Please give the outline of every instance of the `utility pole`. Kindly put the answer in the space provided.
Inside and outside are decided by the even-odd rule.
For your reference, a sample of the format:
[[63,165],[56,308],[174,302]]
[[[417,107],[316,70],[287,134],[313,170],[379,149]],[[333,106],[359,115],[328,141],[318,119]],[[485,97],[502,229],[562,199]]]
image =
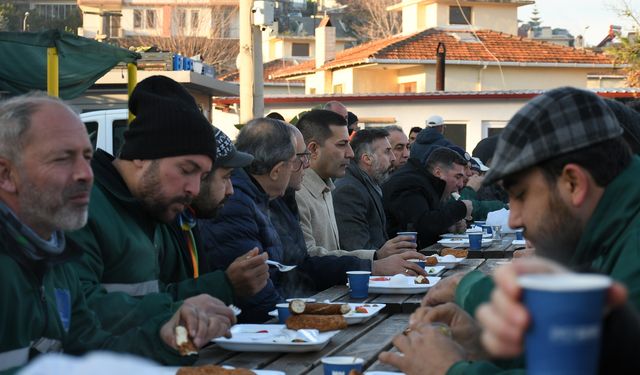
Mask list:
[[253,90],[255,83],[254,56],[252,36],[252,11],[253,0],[240,0],[239,9],[239,15],[240,31],[239,29],[240,44],[239,55],[237,61],[240,79],[240,123],[245,124],[251,120],[254,116],[254,103]]

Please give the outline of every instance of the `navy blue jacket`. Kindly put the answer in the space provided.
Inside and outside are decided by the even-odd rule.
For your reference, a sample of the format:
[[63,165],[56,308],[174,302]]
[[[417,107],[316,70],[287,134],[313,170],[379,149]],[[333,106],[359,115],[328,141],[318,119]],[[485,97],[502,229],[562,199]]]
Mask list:
[[[284,263],[283,258],[283,249],[277,232],[269,218],[269,197],[255,181],[243,169],[236,169],[232,175],[232,182],[235,192],[228,200],[215,219],[198,220],[204,250],[211,269],[225,269],[237,258],[255,247],[259,248],[260,252],[267,251],[269,259]],[[270,279],[262,290],[252,297],[239,299],[238,304],[243,311],[239,318],[239,322],[263,322],[269,319],[268,312],[274,309],[276,304],[284,300],[283,296],[276,286],[279,282],[280,275],[274,268],[270,266]]]
[[284,264],[299,265],[293,271],[283,274],[281,278],[281,287],[287,297],[303,297],[311,295],[335,285],[343,285],[347,282],[346,271],[355,270],[371,270],[371,260],[348,256],[339,257],[333,256],[312,257],[308,255],[302,230],[299,221],[298,207],[296,203],[294,190],[288,190],[283,197],[270,201],[271,219],[280,237],[283,248]]
[[410,157],[419,160],[422,165],[425,165],[426,160],[433,150],[440,147],[450,147],[456,145],[433,128],[425,128],[419,132],[414,143],[411,146],[410,153]]

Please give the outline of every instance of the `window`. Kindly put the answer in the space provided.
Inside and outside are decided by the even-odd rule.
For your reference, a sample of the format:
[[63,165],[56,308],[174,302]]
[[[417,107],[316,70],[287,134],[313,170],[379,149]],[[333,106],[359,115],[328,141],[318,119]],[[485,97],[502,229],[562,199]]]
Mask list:
[[451,124],[445,123],[444,137],[450,140],[455,144],[459,146],[464,149],[466,149],[466,124]]
[[94,121],[90,121],[84,123],[87,130],[92,147],[95,151],[97,145],[98,135],[98,129],[99,127],[98,122]]
[[471,14],[471,7],[465,6],[460,7],[458,6],[449,6],[449,25],[466,25],[472,23]]
[[113,155],[118,155],[120,150],[121,145],[124,143],[124,133],[128,128],[127,124],[127,120],[114,120],[113,123],[112,145]]
[[154,10],[146,10],[146,28],[151,29],[156,27],[156,11]]
[[177,21],[177,24],[178,28],[183,29],[186,27],[186,10],[182,9],[177,9],[176,17]]
[[487,129],[488,135],[488,137],[495,136],[495,135],[499,135],[504,129],[505,128],[489,128]]
[[343,86],[342,84],[338,84],[333,86],[333,93],[335,94],[339,94],[343,93]]
[[309,56],[309,44],[307,43],[292,43],[292,56],[301,57],[305,57]]
[[110,37],[119,37],[121,36],[120,32],[121,26],[121,20],[119,15],[111,15],[110,18]]
[[142,10],[134,10],[134,28],[142,28]]
[[192,10],[191,13],[191,28],[192,30],[196,30],[199,29],[199,11],[195,10]]
[[417,92],[417,83],[415,82],[407,82],[405,83],[401,83],[398,85],[399,91],[399,93],[413,93]]

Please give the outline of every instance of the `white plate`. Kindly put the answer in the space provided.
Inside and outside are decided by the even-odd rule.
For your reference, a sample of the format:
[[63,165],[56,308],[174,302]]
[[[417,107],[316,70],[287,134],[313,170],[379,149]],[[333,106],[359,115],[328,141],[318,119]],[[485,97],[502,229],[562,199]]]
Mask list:
[[[441,238],[445,238],[464,239],[468,239],[468,233],[460,234],[449,233],[445,233],[440,235]],[[493,236],[492,235],[487,233],[483,233],[483,238],[490,238]]]
[[459,258],[453,257],[453,259],[448,261],[447,261],[445,257],[437,255],[436,256],[438,260],[438,265],[443,266],[447,269],[451,269],[461,262],[467,258]]
[[[468,238],[444,238],[436,242],[446,247],[469,247],[469,242]],[[492,239],[487,239],[483,238],[481,246],[486,248],[492,244]]]
[[[378,314],[386,305],[381,303],[349,303],[351,310],[349,313],[343,315],[348,325],[352,325],[362,323],[368,320],[372,317]],[[367,309],[367,313],[355,313],[355,307],[363,306]],[[267,314],[273,317],[278,317],[278,310],[273,310]],[[338,304],[343,304],[341,303],[335,303]]]
[[525,246],[526,244],[526,240],[513,240],[512,243],[512,245],[521,246]]
[[[429,284],[414,284],[415,276],[398,275],[404,277],[404,282],[397,284],[391,284],[389,276],[370,276],[369,289],[368,288],[369,293],[386,294],[414,294],[425,293],[430,288],[439,282],[440,277],[428,277]],[[382,279],[386,279],[377,281],[373,279]]]
[[428,276],[437,276],[444,272],[446,268],[442,265],[437,265],[435,266],[425,266],[425,272],[426,270]]
[[333,336],[340,331],[333,331],[318,333],[315,341],[299,342],[292,342],[293,339],[299,336],[297,331],[286,329],[285,325],[281,324],[238,324],[231,327],[232,338],[228,339],[223,337],[212,340],[216,344],[225,349],[235,351],[264,352],[303,352],[318,351],[325,347]]
[[[175,375],[180,368],[181,367],[170,366],[172,367],[163,367],[159,369],[156,375]],[[281,371],[269,370],[259,370],[255,369],[251,371],[257,375],[286,375],[286,373]],[[224,368],[230,369],[234,369],[235,367],[225,365]],[[199,366],[190,366],[193,367],[201,367]]]
[[368,375],[404,375],[404,373],[400,372],[379,371],[378,371],[368,371],[363,374]]

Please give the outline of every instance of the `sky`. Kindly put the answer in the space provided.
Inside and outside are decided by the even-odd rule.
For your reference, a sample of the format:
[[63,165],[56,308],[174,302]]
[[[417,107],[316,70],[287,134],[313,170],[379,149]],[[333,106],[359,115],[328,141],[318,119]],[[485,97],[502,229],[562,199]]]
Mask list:
[[[526,22],[530,20],[533,9],[537,6],[541,20],[543,26],[549,26],[553,28],[567,28],[574,37],[581,34],[585,36],[585,42],[589,46],[598,44],[607,34],[611,24],[623,26],[623,35],[632,30],[633,22],[619,15],[612,7],[622,8],[623,0],[536,0],[536,5],[521,6],[518,10],[518,19]],[[627,0],[637,15],[640,13],[640,0]]]

